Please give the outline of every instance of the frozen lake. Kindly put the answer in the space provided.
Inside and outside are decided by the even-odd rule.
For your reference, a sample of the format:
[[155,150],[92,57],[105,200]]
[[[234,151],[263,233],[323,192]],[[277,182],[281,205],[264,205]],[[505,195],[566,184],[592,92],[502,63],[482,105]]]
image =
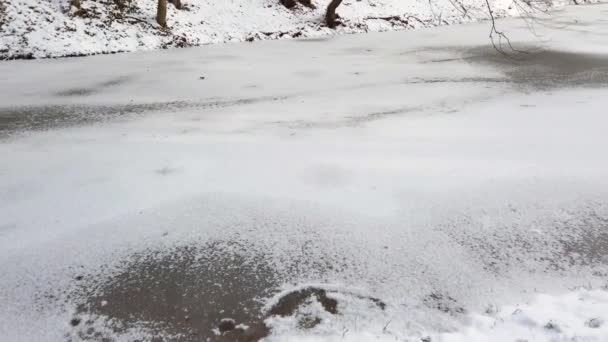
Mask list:
[[[317,39],[218,45],[188,49],[52,60],[4,62],[0,67],[0,339],[8,341],[199,341],[203,340],[253,341],[265,336],[270,341],[373,341],[524,341],[605,341],[608,337],[608,282],[608,116],[608,4],[568,8],[533,20],[533,31],[521,18],[497,22],[522,53],[499,54],[488,41],[489,22],[416,31],[330,37]],[[244,325],[219,337],[232,323]]]

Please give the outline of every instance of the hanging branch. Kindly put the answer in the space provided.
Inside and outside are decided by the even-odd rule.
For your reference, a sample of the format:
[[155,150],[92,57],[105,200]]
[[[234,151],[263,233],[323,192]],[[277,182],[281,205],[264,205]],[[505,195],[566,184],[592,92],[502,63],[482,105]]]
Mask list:
[[[489,37],[494,48],[498,52],[505,56],[510,57],[508,53],[503,49],[503,40],[505,41],[508,48],[512,51],[519,53],[527,53],[524,51],[518,50],[513,47],[509,38],[504,32],[497,29],[496,22],[489,0],[485,0],[486,6],[491,19],[491,28],[490,32]],[[498,37],[498,45],[495,39],[495,37]]]

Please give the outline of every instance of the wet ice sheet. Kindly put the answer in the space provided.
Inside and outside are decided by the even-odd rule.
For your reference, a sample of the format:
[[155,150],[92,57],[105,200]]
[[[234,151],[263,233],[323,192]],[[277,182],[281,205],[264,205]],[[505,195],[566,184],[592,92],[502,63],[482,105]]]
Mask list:
[[[343,37],[321,42],[280,42],[73,60],[2,64],[2,113],[13,113],[3,126],[0,198],[1,335],[16,341],[87,339],[89,315],[102,315],[92,333],[117,334],[126,340],[159,327],[171,336],[193,326],[208,335],[225,317],[243,324],[254,324],[261,311],[248,315],[243,309],[262,310],[266,299],[303,284],[322,284],[344,305],[339,321],[322,321],[318,328],[335,335],[370,324],[361,334],[382,334],[386,322],[404,335],[461,330],[470,314],[482,313],[491,304],[502,307],[532,299],[534,291],[560,293],[581,285],[597,288],[605,283],[608,167],[605,155],[605,65],[601,43],[606,28],[593,11],[577,9],[555,18],[596,24],[592,34],[569,30],[546,31],[558,37],[539,54],[527,58],[540,68],[509,60],[503,63],[487,46],[487,27],[482,25],[410,33]],[[357,308],[371,303],[363,298],[379,298],[387,309],[363,312]],[[243,294],[239,301],[206,285],[209,281]],[[103,323],[107,317],[129,327],[116,332]],[[529,47],[532,42],[512,27],[514,36]],[[563,65],[580,59],[586,63],[563,69]],[[320,307],[314,303],[300,309],[309,313]],[[59,75],[67,75],[62,83],[48,83]],[[582,51],[562,49],[579,42]],[[209,318],[188,322],[185,316]],[[223,302],[208,305],[216,297]]]

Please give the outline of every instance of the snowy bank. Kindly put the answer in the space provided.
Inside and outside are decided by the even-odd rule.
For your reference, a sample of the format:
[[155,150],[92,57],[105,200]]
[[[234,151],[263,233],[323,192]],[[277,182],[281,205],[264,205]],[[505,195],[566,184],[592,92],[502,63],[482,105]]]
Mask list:
[[[168,6],[168,30],[162,30],[155,21],[156,0],[130,0],[123,11],[111,0],[101,1],[81,0],[84,13],[76,13],[67,0],[17,0],[9,2],[2,0],[0,5],[0,59],[59,57],[189,46],[227,42],[285,38],[315,37],[338,33],[351,33],[394,30],[436,26],[489,19],[485,0],[437,0],[430,2],[426,0],[399,1],[389,0],[347,0],[337,9],[342,18],[342,25],[335,31],[328,28],[323,22],[324,12],[329,0],[318,0],[316,10],[300,6],[290,10],[281,5],[279,0],[235,0],[231,1],[191,0],[184,1],[184,9],[178,10],[173,6]],[[495,17],[514,16],[530,9],[525,3],[502,0],[490,0]],[[551,7],[556,1],[532,1],[530,6],[542,10]]]

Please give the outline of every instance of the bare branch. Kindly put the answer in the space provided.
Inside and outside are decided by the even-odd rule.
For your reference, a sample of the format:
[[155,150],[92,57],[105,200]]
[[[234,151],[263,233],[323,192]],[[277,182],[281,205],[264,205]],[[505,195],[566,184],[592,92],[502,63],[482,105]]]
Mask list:
[[485,0],[486,5],[491,21],[491,28],[490,32],[489,37],[494,48],[498,52],[507,57],[511,56],[504,50],[503,45],[503,40],[507,46],[511,51],[519,53],[527,53],[527,52],[515,49],[512,45],[510,40],[507,35],[503,32],[498,30],[496,24],[496,20],[490,4],[489,0]]

